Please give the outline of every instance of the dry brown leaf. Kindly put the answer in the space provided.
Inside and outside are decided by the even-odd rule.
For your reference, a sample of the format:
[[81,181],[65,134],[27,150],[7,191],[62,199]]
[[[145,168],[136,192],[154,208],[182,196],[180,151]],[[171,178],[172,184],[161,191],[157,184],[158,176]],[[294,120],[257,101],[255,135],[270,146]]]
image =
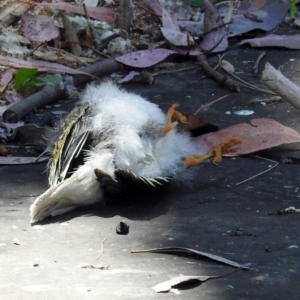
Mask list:
[[42,72],[45,71],[57,73],[79,74],[90,76],[92,76],[92,75],[79,71],[81,70],[76,70],[57,63],[49,63],[47,62],[34,60],[28,61],[16,58],[4,56],[0,55],[0,65],[16,68],[35,68]]
[[19,17],[20,17],[30,8],[30,4],[26,4],[28,3],[14,1],[7,4],[0,12],[0,18],[2,25],[10,25],[12,18]]
[[60,33],[58,28],[55,25],[53,21],[49,16],[45,15],[32,15],[28,13],[24,13],[22,16],[21,21],[21,29],[25,37],[32,41],[39,42],[43,42],[52,40],[58,37],[59,37]]
[[59,60],[63,60],[68,62],[77,63],[85,63],[83,64],[89,63],[93,63],[97,61],[95,58],[86,57],[82,57],[76,56],[61,49],[59,55],[56,50],[44,52],[42,51],[37,50],[33,52],[33,56],[37,58],[52,62],[55,62]]
[[211,279],[215,279],[227,276],[232,274],[238,271],[240,269],[237,269],[233,271],[225,274],[214,276],[186,276],[182,275],[156,285],[157,286],[152,287],[157,293],[162,292],[167,292],[171,290],[171,288],[176,286],[182,283],[193,280],[197,280],[201,282],[204,282]]
[[[96,20],[103,21],[109,23],[114,23],[116,19],[114,11],[108,8],[104,7],[86,7],[88,16]],[[60,3],[45,3],[37,4],[35,5],[50,7],[54,9],[72,12],[76,14],[83,15],[85,15],[85,12],[82,6],[78,6],[68,3],[62,2],[58,2]]]
[[290,49],[300,49],[300,34],[292,35],[280,35],[270,34],[268,35],[260,38],[246,39],[239,43],[239,45],[242,45],[248,43],[253,47],[284,47]]
[[213,260],[219,262],[235,267],[243,269],[249,269],[249,267],[239,264],[235,262],[219,256],[212,254],[195,250],[190,248],[180,247],[166,247],[164,248],[158,248],[143,250],[131,250],[131,253],[157,253],[170,252],[193,253]]
[[233,137],[240,139],[243,142],[237,146],[234,155],[241,155],[255,152],[283,144],[296,143],[300,142],[300,134],[296,131],[279,123],[274,120],[265,118],[255,119],[250,121],[250,124],[242,123],[205,135],[194,138],[194,142],[199,152],[197,154],[201,155],[220,145],[220,144]]

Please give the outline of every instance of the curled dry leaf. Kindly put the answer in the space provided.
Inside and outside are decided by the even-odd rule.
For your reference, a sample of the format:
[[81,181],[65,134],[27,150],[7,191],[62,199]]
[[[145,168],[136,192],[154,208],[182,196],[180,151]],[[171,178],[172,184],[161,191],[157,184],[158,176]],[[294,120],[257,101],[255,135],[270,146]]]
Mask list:
[[300,49],[300,34],[292,35],[281,35],[271,34],[260,38],[246,39],[239,43],[239,45],[247,44],[248,43],[253,47],[282,47],[290,49]]
[[60,33],[58,29],[55,25],[53,21],[49,16],[45,15],[32,15],[28,13],[26,13],[22,15],[21,29],[25,37],[32,41],[39,42],[43,42],[52,40],[58,37],[59,37]]
[[250,121],[250,124],[242,123],[205,135],[194,138],[194,142],[199,152],[196,154],[202,154],[206,153],[232,137],[235,137],[243,141],[237,146],[234,155],[244,155],[284,144],[295,143],[300,142],[300,134],[296,131],[279,123],[274,120],[265,118],[260,119],[254,119]]
[[154,289],[157,293],[162,292],[167,292],[171,290],[171,288],[181,284],[182,283],[193,280],[197,280],[201,282],[204,282],[211,279],[215,279],[227,276],[232,274],[238,271],[240,269],[237,269],[233,271],[228,273],[216,276],[183,276],[183,275],[173,278],[169,280],[156,285],[151,289]]
[[245,269],[249,269],[249,267],[240,264],[222,257],[212,254],[195,250],[190,248],[180,247],[166,247],[164,248],[157,248],[145,250],[131,250],[131,253],[148,253],[146,252],[153,253],[174,252],[174,253],[178,252],[185,253],[193,253],[210,259],[224,264],[238,268]]
[[142,73],[133,71],[123,78],[119,80],[118,79],[118,83],[126,83],[124,82],[131,83],[147,83],[152,84],[154,80],[154,78],[153,74],[150,73],[145,70],[141,72]]
[[118,83],[122,83],[129,82],[136,76],[141,74],[140,72],[132,71],[129,73],[121,79],[116,82]]
[[145,50],[129,53],[115,58],[115,60],[123,64],[133,67],[139,68],[143,68],[150,67],[162,61],[168,57],[172,55],[179,55],[178,51],[163,49],[154,49],[150,50]]
[[231,74],[235,72],[234,66],[229,62],[225,60],[222,60],[222,66],[227,72]]

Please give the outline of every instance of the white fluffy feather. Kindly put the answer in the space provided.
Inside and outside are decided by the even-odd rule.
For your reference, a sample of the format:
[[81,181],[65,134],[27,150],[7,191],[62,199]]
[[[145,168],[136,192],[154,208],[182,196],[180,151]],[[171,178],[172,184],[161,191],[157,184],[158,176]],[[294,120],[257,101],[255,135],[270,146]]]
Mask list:
[[120,89],[109,81],[98,86],[94,85],[88,86],[82,95],[82,103],[88,102],[90,107],[89,114],[92,119],[92,128],[87,129],[95,136],[101,136],[101,141],[91,150],[86,153],[85,163],[76,170],[71,177],[56,185],[51,187],[43,194],[37,198],[31,207],[31,222],[33,223],[43,219],[48,216],[58,215],[77,207],[94,203],[102,200],[103,192],[94,172],[98,168],[113,177],[115,169],[124,169],[132,172],[138,176],[149,178],[162,177],[173,177],[186,168],[181,159],[196,152],[188,133],[180,132],[175,128],[166,134],[161,133],[164,126],[166,116],[156,104],[148,102],[139,95]]

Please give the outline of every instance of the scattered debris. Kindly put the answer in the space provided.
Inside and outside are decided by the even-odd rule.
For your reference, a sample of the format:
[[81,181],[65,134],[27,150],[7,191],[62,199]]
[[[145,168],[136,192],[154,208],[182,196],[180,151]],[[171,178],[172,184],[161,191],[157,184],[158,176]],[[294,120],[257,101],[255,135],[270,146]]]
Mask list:
[[296,208],[292,206],[284,209],[277,210],[269,214],[274,215],[278,215],[289,214],[300,213],[300,209],[296,209]]
[[257,235],[251,233],[244,230],[240,228],[237,229],[233,231],[227,231],[225,234],[233,236],[250,236],[257,237]]
[[80,269],[81,268],[95,269],[106,270],[110,269],[110,266],[95,265],[93,264],[84,264],[80,265]]
[[102,254],[103,254],[104,248],[104,243],[107,239],[106,238],[102,240],[101,243],[101,249],[99,254],[96,258],[97,261],[98,257],[99,259]]
[[268,246],[266,247],[265,248],[265,252],[271,253],[272,251],[273,253],[273,248]]
[[126,235],[130,232],[129,231],[130,226],[123,222],[121,222],[117,225],[116,229],[116,233],[122,235]]
[[21,242],[17,239],[15,238],[13,241],[14,244],[17,245],[21,245]]

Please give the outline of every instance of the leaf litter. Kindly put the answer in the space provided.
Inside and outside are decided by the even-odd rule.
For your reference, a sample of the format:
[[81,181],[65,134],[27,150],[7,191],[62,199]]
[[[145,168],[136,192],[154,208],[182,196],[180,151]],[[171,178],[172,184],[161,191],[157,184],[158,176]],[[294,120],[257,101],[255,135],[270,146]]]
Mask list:
[[[240,35],[255,29],[261,29],[268,32],[272,30],[282,22],[288,11],[289,1],[272,1],[268,0],[258,3],[253,0],[243,1],[239,7],[232,2],[228,4],[223,3],[214,5],[208,0],[204,1],[204,12],[192,7],[188,1],[176,2],[164,2],[145,0],[129,8],[126,1],[120,2],[119,8],[111,1],[107,2],[106,6],[88,7],[84,8],[79,6],[61,2],[55,3],[35,3],[32,7],[24,3],[12,3],[4,4],[0,14],[0,20],[5,20],[1,28],[0,39],[4,41],[3,45],[9,45],[11,36],[27,44],[31,41],[40,42],[36,49],[32,49],[33,53],[38,48],[40,58],[47,60],[47,56],[40,55],[50,50],[46,42],[61,36],[62,25],[58,17],[53,15],[54,10],[63,11],[70,22],[79,38],[76,42],[82,44],[83,38],[87,41],[86,45],[95,41],[107,41],[103,48],[102,44],[93,45],[94,50],[83,49],[76,63],[80,64],[89,62],[82,60],[98,56],[96,51],[104,51],[111,56],[115,54],[108,49],[121,49],[122,55],[115,55],[115,60],[120,63],[130,68],[136,68],[143,69],[152,67],[165,60],[181,56],[185,54],[196,55],[200,53],[225,51],[228,46],[228,39],[233,36]],[[268,120],[263,123],[249,125],[241,124],[195,139],[201,154],[202,148],[209,149],[214,145],[223,141],[224,136],[237,136],[243,142],[235,148],[235,155],[242,155],[286,143],[300,142],[296,132],[278,130],[278,123]],[[39,60],[21,59],[22,55],[28,55],[24,47],[24,53],[12,51],[13,55],[8,57],[2,49],[0,57],[0,63],[10,69],[2,79],[2,91],[9,90],[14,69],[32,68],[42,72],[64,73],[85,75],[89,74],[71,66],[71,61],[63,64],[58,63],[60,54],[56,54],[57,63]],[[270,34],[263,38],[243,40],[240,45],[249,42],[253,45],[297,47],[297,36],[281,36]],[[143,71],[137,74],[132,71],[131,76],[118,82],[147,82],[153,85],[154,79],[154,73]],[[18,17],[22,19],[20,30],[23,36],[12,31],[7,25]],[[222,60],[222,67],[233,76],[234,66],[227,61]],[[113,47],[118,39],[129,44],[120,48]],[[119,24],[120,29],[113,29],[111,24]],[[145,14],[151,12],[151,18],[146,21]],[[151,29],[150,40],[144,33]],[[256,125],[263,132],[257,135]],[[147,49],[138,49],[142,45],[147,45]],[[132,22],[132,27],[128,26],[128,21]],[[65,48],[61,50],[62,54],[66,52]],[[1,128],[1,137],[5,136]],[[38,87],[40,83],[32,82]],[[21,47],[16,51],[23,51]],[[124,37],[124,29],[127,33]],[[122,3],[127,5],[121,7]]]
[[175,277],[171,279],[158,284],[152,288],[158,293],[161,292],[166,292],[171,291],[172,288],[175,287],[179,288],[179,285],[186,282],[194,280],[198,281],[201,283],[213,279],[221,278],[235,273],[241,269],[245,269],[246,270],[251,268],[246,266],[216,255],[205,252],[200,251],[189,248],[181,247],[166,247],[164,248],[158,248],[143,250],[131,250],[131,253],[186,253],[190,253],[198,255],[226,265],[231,266],[237,268],[237,269],[227,273],[219,275],[211,276],[186,276],[182,275]]

